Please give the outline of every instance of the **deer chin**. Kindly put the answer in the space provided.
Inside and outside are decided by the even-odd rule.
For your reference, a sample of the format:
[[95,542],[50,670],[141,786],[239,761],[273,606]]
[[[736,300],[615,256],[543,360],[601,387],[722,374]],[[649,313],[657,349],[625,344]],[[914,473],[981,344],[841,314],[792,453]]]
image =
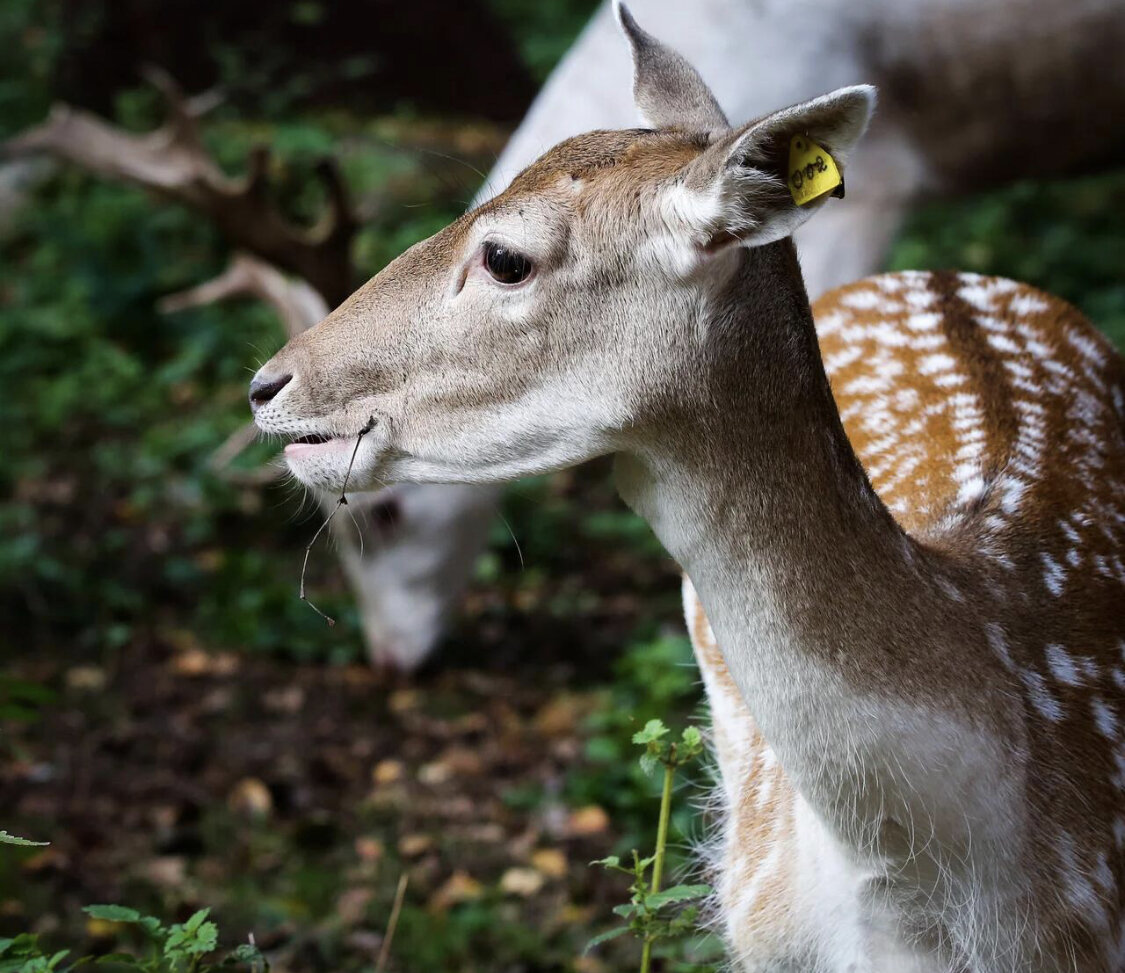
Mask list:
[[308,487],[330,491],[367,489],[376,484],[373,473],[379,462],[380,448],[364,436],[332,437],[324,435],[301,436],[285,446],[284,455],[287,466],[295,478]]

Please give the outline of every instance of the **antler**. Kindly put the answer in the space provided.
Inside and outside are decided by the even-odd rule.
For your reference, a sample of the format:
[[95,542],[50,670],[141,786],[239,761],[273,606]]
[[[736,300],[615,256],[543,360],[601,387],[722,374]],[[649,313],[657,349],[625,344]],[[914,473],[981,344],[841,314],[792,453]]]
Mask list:
[[270,154],[267,146],[258,146],[250,153],[247,175],[242,179],[228,178],[205,150],[199,131],[198,118],[216,102],[209,94],[189,100],[169,75],[157,69],[148,69],[145,76],[163,94],[169,114],[163,127],[140,136],[123,130],[89,113],[63,104],[54,106],[46,122],[0,144],[0,158],[46,154],[75,163],[105,176],[135,183],[204,213],[236,247],[242,248],[308,281],[333,308],[352,291],[354,279],[350,248],[358,224],[351,211],[345,185],[334,159],[323,159],[315,170],[327,189],[329,207],[324,217],[313,228],[294,226],[270,204],[265,190]]

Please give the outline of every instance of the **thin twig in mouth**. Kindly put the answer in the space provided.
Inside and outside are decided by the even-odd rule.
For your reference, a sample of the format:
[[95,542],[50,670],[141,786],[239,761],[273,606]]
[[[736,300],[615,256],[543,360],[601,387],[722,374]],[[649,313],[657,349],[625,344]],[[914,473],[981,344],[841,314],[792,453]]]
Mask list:
[[305,580],[309,558],[313,547],[320,535],[328,525],[341,507],[347,505],[346,490],[361,440],[367,434],[376,426],[377,420],[372,416],[358,434],[341,489],[341,493],[337,499],[336,504],[317,530],[311,539],[305,550],[299,586],[299,598],[307,604],[333,628],[336,623],[335,619],[321,610],[306,596],[305,587]]

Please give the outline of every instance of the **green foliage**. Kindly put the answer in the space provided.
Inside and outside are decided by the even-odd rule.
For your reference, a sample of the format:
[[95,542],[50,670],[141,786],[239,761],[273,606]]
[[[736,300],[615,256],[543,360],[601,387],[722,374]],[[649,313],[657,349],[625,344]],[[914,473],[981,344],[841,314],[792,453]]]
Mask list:
[[[285,642],[291,651],[317,652],[323,634],[279,587],[298,577],[295,555],[286,570],[262,543],[251,543],[253,520],[243,513],[252,498],[220,482],[206,470],[207,457],[244,419],[243,384],[255,357],[279,343],[278,323],[261,307],[209,308],[163,319],[153,310],[157,297],[218,269],[220,252],[209,228],[176,208],[155,208],[142,194],[64,171],[43,188],[36,206],[23,209],[0,258],[0,384],[7,390],[0,404],[0,421],[7,430],[0,493],[11,498],[0,510],[0,605],[18,618],[37,618],[39,636],[69,637],[86,649],[116,649],[149,622],[148,606],[193,603],[203,632],[218,641],[267,647]],[[215,549],[224,535],[231,544]]]
[[644,752],[638,761],[643,771],[650,776],[661,766],[674,771],[691,763],[704,752],[701,732],[694,726],[687,727],[678,742],[666,739],[670,732],[660,719],[653,719],[648,721],[643,729],[632,736],[632,743],[644,747]]
[[553,2],[545,3],[540,0],[489,0],[493,9],[501,18],[516,41],[523,59],[529,70],[537,80],[543,81],[568,49],[597,6],[597,0],[571,0],[565,3]]
[[[38,186],[34,202],[13,215],[0,235],[0,417],[6,431],[0,497],[0,614],[16,621],[5,634],[12,639],[26,632],[45,642],[68,641],[80,652],[114,651],[166,623],[149,608],[159,603],[171,618],[190,608],[192,632],[201,642],[346,660],[359,654],[357,618],[331,553],[313,559],[310,577],[318,603],[343,623],[326,640],[322,622],[294,597],[303,543],[314,527],[294,520],[301,507],[282,486],[260,495],[219,481],[207,467],[209,455],[249,417],[244,401],[247,376],[282,340],[280,324],[266,307],[250,302],[203,308],[163,317],[154,308],[159,297],[217,273],[226,255],[206,222],[176,207],[155,205],[143,193],[64,169]],[[269,129],[227,121],[208,131],[222,159],[233,169],[263,134],[290,153],[278,174],[283,208],[302,219],[316,213],[321,201],[307,172],[333,141],[332,128],[298,120]],[[398,210],[367,228],[360,249],[376,266],[451,217],[450,209]],[[356,154],[344,163],[350,179],[362,187],[410,170],[410,160],[385,149]],[[37,688],[7,680],[0,687],[0,715],[31,719],[47,696]],[[121,114],[139,126],[154,124],[156,112],[147,94],[121,100]],[[248,467],[266,461],[272,450],[260,444],[239,461]]]
[[29,680],[16,678],[0,672],[0,720],[10,720],[24,722],[31,722],[39,719],[44,708],[56,700],[56,695],[51,689],[40,683]]
[[[613,679],[605,694],[605,701],[587,721],[586,766],[574,769],[567,782],[567,800],[573,804],[599,803],[605,806],[621,833],[620,849],[650,843],[655,837],[648,809],[654,791],[650,763],[643,765],[632,759],[629,740],[639,727],[637,713],[657,711],[678,722],[687,718],[698,706],[702,695],[689,641],[683,636],[664,636],[630,645],[614,665]],[[696,827],[693,808],[686,801],[674,809],[675,824],[682,833],[691,834]],[[685,787],[699,788],[705,778],[696,762],[685,767]]]
[[1002,189],[953,202],[930,202],[911,216],[891,255],[890,269],[953,268],[1020,279],[1069,300],[1086,313],[1093,322],[1125,349],[1125,280],[1121,277],[1123,232],[1120,215],[1125,209],[1125,169],[1098,175],[1044,183],[1021,182]]
[[0,844],[10,845],[24,847],[40,847],[49,845],[49,842],[35,841],[10,834],[6,831],[0,830]]
[[6,53],[0,64],[0,139],[42,119],[51,103],[50,80],[62,47],[62,20],[65,14],[62,4],[32,0],[5,0],[0,5],[0,43]]
[[208,919],[209,909],[198,910],[183,923],[167,925],[156,917],[143,915],[133,909],[115,905],[92,905],[83,909],[91,919],[132,927],[139,931],[146,948],[141,956],[126,952],[87,956],[63,966],[70,952],[66,950],[55,952],[44,951],[38,936],[24,934],[12,939],[0,939],[0,973],[48,973],[57,969],[62,973],[93,965],[106,967],[113,971],[137,971],[141,973],[216,973],[221,969],[237,968],[253,973],[268,973],[269,963],[253,943],[243,944],[231,951],[215,955],[218,947],[218,927]]
[[613,913],[625,920],[625,924],[603,932],[589,942],[587,950],[629,932],[642,943],[641,973],[649,973],[654,944],[673,944],[698,933],[699,907],[698,902],[713,893],[712,887],[702,884],[680,884],[665,889],[661,885],[667,848],[673,784],[676,773],[696,760],[703,751],[702,735],[695,726],[686,727],[678,740],[670,737],[670,731],[661,719],[651,719],[632,738],[632,742],[643,750],[639,763],[646,775],[663,766],[663,782],[655,852],[644,859],[634,848],[631,865],[623,865],[619,856],[610,856],[591,864],[631,877],[629,902],[615,907]]

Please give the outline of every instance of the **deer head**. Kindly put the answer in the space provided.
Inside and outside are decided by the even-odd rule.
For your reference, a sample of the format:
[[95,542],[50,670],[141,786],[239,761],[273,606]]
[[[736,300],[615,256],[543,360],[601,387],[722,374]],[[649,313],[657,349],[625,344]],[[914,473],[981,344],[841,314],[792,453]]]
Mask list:
[[[254,378],[249,394],[259,428],[292,439],[285,453],[291,472],[310,487],[365,489],[393,481],[492,482],[567,467],[601,454],[627,450],[634,438],[689,413],[691,390],[722,355],[720,296],[733,275],[750,268],[768,295],[770,273],[798,274],[794,260],[754,260],[754,254],[787,237],[824,204],[824,197],[798,207],[787,184],[791,138],[802,135],[827,149],[841,169],[868,122],[875,94],[867,85],[845,88],[732,129],[699,75],[681,56],[645,34],[622,5],[618,15],[635,57],[635,100],[649,129],[592,132],[561,143],[518,176],[507,191],[404,253],[313,329],[291,340]],[[769,385],[766,374],[744,379]]]

